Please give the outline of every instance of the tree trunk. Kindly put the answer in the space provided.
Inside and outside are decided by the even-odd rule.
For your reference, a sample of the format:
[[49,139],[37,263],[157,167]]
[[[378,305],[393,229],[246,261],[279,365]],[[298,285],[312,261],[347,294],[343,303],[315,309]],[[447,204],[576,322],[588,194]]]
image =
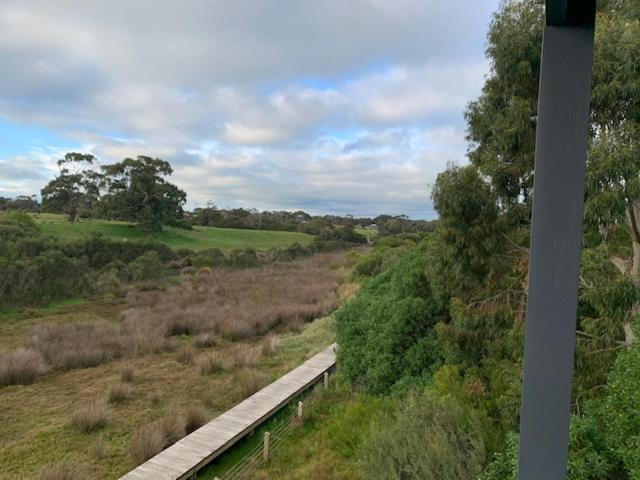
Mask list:
[[633,259],[631,269],[631,273],[633,281],[636,286],[640,288],[640,242],[632,238],[633,255]]

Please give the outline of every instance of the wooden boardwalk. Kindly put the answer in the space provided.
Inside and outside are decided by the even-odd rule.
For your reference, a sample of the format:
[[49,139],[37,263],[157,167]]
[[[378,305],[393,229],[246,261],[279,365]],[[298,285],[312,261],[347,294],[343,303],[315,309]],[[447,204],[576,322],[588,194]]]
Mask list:
[[121,480],[174,480],[190,478],[198,471],[224,452],[287,404],[290,400],[321,379],[325,372],[333,368],[335,364],[335,343],[321,352],[232,408],[122,477]]

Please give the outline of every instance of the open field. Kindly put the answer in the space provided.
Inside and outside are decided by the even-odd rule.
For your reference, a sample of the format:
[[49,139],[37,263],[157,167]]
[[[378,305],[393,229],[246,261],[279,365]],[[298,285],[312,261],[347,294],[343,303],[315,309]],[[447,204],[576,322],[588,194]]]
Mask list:
[[251,248],[263,250],[275,247],[286,247],[294,243],[308,245],[314,237],[305,233],[220,228],[195,226],[192,231],[169,227],[164,227],[163,232],[151,235],[146,234],[136,226],[128,222],[97,220],[84,220],[74,224],[70,224],[64,215],[40,213],[32,215],[42,229],[43,233],[58,237],[65,240],[73,240],[85,238],[95,233],[99,233],[112,240],[131,241],[150,239],[164,243],[173,248],[188,248],[194,250],[200,250],[213,247],[225,250],[240,248]]
[[[47,372],[38,376],[31,384],[0,387],[0,479],[36,478],[42,467],[63,463],[78,463],[82,472],[81,478],[117,478],[135,465],[132,444],[136,432],[143,428],[176,438],[182,433],[195,407],[208,418],[212,418],[333,342],[332,317],[327,317],[308,323],[311,317],[324,315],[338,304],[346,285],[339,285],[346,272],[339,265],[340,255],[314,257],[290,263],[243,271],[206,271],[160,291],[130,290],[126,298],[106,298],[66,302],[40,309],[0,312],[0,350],[13,351],[25,345],[41,353],[47,364]],[[95,420],[88,416],[88,405],[105,415]],[[133,333],[125,326],[131,322],[138,327]]]

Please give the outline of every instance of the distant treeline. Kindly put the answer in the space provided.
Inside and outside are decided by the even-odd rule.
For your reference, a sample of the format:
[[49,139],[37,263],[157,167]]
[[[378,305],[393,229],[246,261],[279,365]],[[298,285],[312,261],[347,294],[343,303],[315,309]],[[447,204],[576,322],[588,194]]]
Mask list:
[[334,215],[313,216],[303,211],[290,212],[286,211],[259,211],[255,209],[219,209],[213,206],[202,208],[198,208],[185,214],[185,220],[194,225],[230,228],[288,231],[297,231],[317,235],[329,228],[336,227],[345,227],[369,229],[384,234],[417,233],[433,231],[433,222],[421,220],[412,220],[403,215],[399,216],[381,215],[373,218],[369,217],[338,216]]
[[[303,211],[259,211],[255,209],[218,209],[215,205],[183,212],[183,225],[211,226],[226,228],[283,231],[295,231],[317,235],[330,228],[340,227],[369,229],[384,235],[391,235],[405,233],[422,233],[434,231],[434,221],[413,220],[403,215],[396,216],[386,215],[381,215],[374,217],[355,217],[350,215],[342,216],[333,215],[313,216]],[[21,210],[31,212],[47,211],[51,213],[68,213],[60,204],[43,206],[35,196],[22,195],[14,198],[0,197],[0,210]],[[100,218],[102,212],[96,209],[84,209],[81,213],[81,218]]]

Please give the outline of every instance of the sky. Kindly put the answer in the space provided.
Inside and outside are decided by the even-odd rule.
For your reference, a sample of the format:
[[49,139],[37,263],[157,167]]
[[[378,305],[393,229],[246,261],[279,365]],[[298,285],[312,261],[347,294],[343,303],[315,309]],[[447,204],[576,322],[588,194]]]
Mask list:
[[125,0],[93,1],[3,0],[0,6],[0,195],[36,194],[58,172],[56,161],[69,151],[91,152],[103,165],[141,154],[169,160],[175,170],[170,180],[188,193],[188,209],[212,203],[221,208],[251,207],[263,210],[304,210],[314,214],[399,215],[428,219],[435,217],[429,190],[448,162],[464,163],[466,150],[464,107],[479,95],[490,66],[484,55],[488,26],[499,0]]

